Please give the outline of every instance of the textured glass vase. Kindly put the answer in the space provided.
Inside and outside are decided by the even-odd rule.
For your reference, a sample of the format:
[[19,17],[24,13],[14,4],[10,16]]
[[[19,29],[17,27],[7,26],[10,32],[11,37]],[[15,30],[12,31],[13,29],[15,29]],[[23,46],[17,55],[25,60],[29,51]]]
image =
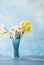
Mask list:
[[19,57],[19,49],[20,39],[14,39],[12,40],[13,50],[13,54],[12,59],[18,59]]

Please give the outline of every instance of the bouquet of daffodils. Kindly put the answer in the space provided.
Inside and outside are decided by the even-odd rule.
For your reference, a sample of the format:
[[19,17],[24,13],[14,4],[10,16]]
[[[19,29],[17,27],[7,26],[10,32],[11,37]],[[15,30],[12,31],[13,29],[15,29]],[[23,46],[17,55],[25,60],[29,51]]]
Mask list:
[[9,32],[5,25],[0,26],[1,29],[5,29],[3,30],[5,31],[1,32],[0,33],[3,37],[5,34],[8,34],[11,40],[12,39],[20,39],[25,32],[30,32],[30,21],[24,20],[23,22],[22,20],[19,26],[16,26],[16,25],[10,29],[10,30]]

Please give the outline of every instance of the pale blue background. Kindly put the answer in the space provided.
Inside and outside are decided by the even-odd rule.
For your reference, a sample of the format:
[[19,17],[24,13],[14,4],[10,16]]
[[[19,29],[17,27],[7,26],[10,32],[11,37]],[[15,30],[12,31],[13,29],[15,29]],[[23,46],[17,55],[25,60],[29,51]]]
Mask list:
[[[3,24],[5,24],[8,28],[8,29],[14,25],[15,24],[19,25],[20,21],[25,20],[30,20],[31,26],[31,32],[29,33],[24,34],[21,40],[20,45],[19,52],[21,57],[21,55],[44,55],[44,0],[0,0],[0,25]],[[0,55],[6,55],[11,56],[12,54],[12,43],[8,35],[7,35],[4,37],[3,38],[0,34]]]

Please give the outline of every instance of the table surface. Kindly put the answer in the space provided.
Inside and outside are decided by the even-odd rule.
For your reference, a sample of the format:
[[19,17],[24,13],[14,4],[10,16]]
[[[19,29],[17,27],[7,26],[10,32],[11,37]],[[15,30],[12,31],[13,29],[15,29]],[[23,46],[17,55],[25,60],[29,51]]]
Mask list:
[[43,65],[44,65],[44,56],[29,56],[25,57],[27,56],[21,57],[20,58],[20,59],[15,60],[11,59],[11,57],[4,56],[0,56],[0,65],[40,65],[38,64]]

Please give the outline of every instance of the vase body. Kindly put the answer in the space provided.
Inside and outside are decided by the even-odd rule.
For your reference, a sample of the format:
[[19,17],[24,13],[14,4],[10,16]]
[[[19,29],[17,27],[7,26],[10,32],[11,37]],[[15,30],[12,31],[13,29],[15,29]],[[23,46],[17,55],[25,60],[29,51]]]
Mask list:
[[19,49],[20,39],[14,39],[13,41],[12,39],[13,51],[13,57],[11,58],[15,59],[18,59],[19,57]]

